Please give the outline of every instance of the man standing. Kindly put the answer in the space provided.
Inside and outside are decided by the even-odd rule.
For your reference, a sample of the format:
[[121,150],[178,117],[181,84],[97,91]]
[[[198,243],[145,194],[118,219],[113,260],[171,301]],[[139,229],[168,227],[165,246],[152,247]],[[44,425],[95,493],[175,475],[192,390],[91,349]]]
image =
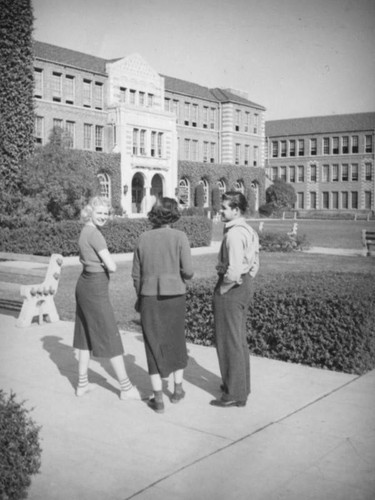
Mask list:
[[224,194],[222,198],[221,215],[222,219],[225,223],[223,239],[219,253],[217,269],[218,273],[218,281],[214,291],[213,305],[216,342],[216,347],[223,384],[221,385],[222,393],[221,399],[211,401],[211,405],[225,408],[234,406],[245,407],[250,390],[250,364],[249,351],[246,336],[246,322],[247,314],[253,295],[253,285],[252,281],[259,268],[259,241],[257,233],[246,223],[244,217],[247,207],[247,201],[242,193],[232,191]]

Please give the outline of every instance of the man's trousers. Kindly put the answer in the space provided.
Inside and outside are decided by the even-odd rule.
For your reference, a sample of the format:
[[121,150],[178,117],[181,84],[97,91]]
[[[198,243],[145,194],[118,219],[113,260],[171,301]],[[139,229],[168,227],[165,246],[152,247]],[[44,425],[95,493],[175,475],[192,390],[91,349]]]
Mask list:
[[221,296],[220,291],[220,285],[222,281],[220,278],[215,288],[213,302],[216,346],[221,374],[224,388],[222,399],[228,401],[246,401],[250,391],[250,361],[249,350],[246,338],[246,320],[249,307],[253,297],[253,278],[248,274],[242,276],[242,285],[236,285]]

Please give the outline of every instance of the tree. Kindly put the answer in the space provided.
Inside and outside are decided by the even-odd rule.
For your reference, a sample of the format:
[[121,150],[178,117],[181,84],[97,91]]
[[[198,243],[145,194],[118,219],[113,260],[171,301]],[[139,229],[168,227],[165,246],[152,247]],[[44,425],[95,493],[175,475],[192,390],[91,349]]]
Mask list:
[[0,212],[3,216],[11,213],[22,201],[19,191],[23,165],[33,151],[34,115],[33,92],[34,87],[33,74],[32,32],[33,18],[31,0],[14,0],[10,1],[2,0],[0,8],[0,43],[1,65],[0,92],[0,174],[1,182],[0,203]]
[[214,186],[212,189],[211,195],[212,197],[212,207],[213,211],[215,214],[219,212],[221,205],[221,195],[220,190],[218,186]]
[[205,199],[204,187],[202,184],[198,184],[195,189],[195,206],[201,208],[203,208]]
[[284,208],[291,209],[295,203],[297,198],[293,186],[280,179],[275,179],[273,184],[267,188],[266,193],[266,200],[267,204],[271,204],[277,210]]

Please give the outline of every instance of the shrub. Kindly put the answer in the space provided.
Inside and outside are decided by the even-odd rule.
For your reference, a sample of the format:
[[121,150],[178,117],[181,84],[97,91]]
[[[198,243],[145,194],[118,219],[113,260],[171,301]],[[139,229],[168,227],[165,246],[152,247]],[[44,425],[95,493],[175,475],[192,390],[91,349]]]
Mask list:
[[202,184],[198,184],[195,189],[195,206],[201,208],[205,207],[204,206],[204,199],[205,197],[204,192],[204,188]]
[[259,213],[261,217],[270,217],[273,213],[275,209],[274,205],[271,203],[267,203],[259,207]]
[[[248,342],[250,351],[255,355],[343,372],[361,374],[375,368],[375,315],[374,310],[375,284],[372,276],[352,273],[334,273],[308,273],[301,275],[287,273],[274,276],[258,276],[254,281],[254,300],[247,319]],[[209,345],[214,344],[214,334],[212,304],[212,295],[215,279],[192,280],[188,287],[187,298],[186,329],[187,339],[194,343]]]
[[291,252],[293,251],[307,249],[310,245],[305,235],[293,235],[291,236],[286,233],[260,232],[259,235],[259,239],[260,247],[261,251],[274,252]]
[[0,498],[3,500],[15,500],[26,498],[27,494],[27,490],[31,483],[31,475],[35,474],[39,471],[41,464],[41,449],[39,445],[39,433],[40,429],[28,415],[29,411],[24,408],[23,403],[17,403],[15,399],[15,394],[11,393],[10,396],[6,396],[4,391],[0,390]]
[[214,186],[212,189],[211,195],[212,199],[212,208],[214,215],[219,212],[219,211],[221,207],[221,194],[219,189],[218,186]]

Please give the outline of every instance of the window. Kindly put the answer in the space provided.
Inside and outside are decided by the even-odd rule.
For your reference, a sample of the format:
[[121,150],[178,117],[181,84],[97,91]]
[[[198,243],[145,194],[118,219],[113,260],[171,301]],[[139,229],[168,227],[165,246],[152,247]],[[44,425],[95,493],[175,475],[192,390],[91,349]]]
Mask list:
[[97,126],[99,125],[95,126],[95,150],[98,151],[103,151],[103,143],[104,127],[102,126]]
[[271,180],[274,181],[278,178],[278,167],[272,167],[271,174]]
[[344,181],[348,181],[349,179],[349,165],[347,164],[342,164],[341,169],[341,180]]
[[280,179],[286,182],[287,179],[286,166],[282,166],[281,168],[280,166]]
[[151,134],[151,149],[150,154],[151,152],[151,157],[155,157],[156,155],[156,139],[157,133],[154,131],[152,131]]
[[184,208],[189,206],[190,204],[190,184],[187,178],[182,178],[179,183],[179,187],[178,200],[179,204],[183,206]]
[[365,209],[366,209],[370,210],[372,207],[372,195],[371,191],[366,191],[364,192],[365,198]]
[[289,169],[289,181],[292,183],[294,183],[296,179],[295,166],[290,166]]
[[351,167],[351,180],[354,181],[358,181],[358,164],[352,164]]
[[372,179],[372,164],[370,163],[365,163],[365,180],[367,181],[371,181]]
[[139,92],[139,106],[140,106],[144,107],[145,105],[145,92]]
[[278,141],[272,141],[272,157],[276,158],[277,156],[278,158]]
[[144,156],[146,155],[146,130],[141,130],[140,133],[140,154]]
[[329,192],[323,192],[322,195],[322,208],[325,209],[329,209]]
[[243,195],[245,191],[245,190],[243,181],[239,180],[237,180],[234,186],[234,190],[242,193]]
[[351,208],[353,209],[357,209],[358,207],[358,192],[354,192],[356,191],[352,192],[351,193]]
[[245,165],[249,165],[249,155],[250,147],[249,145],[245,145],[244,152],[244,163]]
[[249,132],[250,128],[250,114],[249,112],[245,112],[244,130],[245,132]]
[[286,149],[287,145],[286,140],[282,140],[280,143],[281,149],[281,157],[286,157]]
[[103,84],[98,82],[95,82],[94,89],[94,105],[95,109],[99,109],[99,110],[103,109]]
[[316,138],[312,138],[311,140],[310,138],[310,155],[313,156],[317,155],[317,140]]
[[349,207],[348,196],[348,192],[342,192],[341,195],[341,208],[346,209],[350,208]]
[[73,148],[74,148],[75,142],[75,123],[71,121],[66,121],[65,129],[67,134],[68,140],[68,144],[67,142],[68,147]]
[[133,155],[138,155],[138,146],[139,130],[135,128],[134,130],[133,128]]
[[373,139],[372,135],[366,135],[365,138],[365,153],[372,153],[373,151]]
[[177,100],[173,100],[173,112],[175,113],[176,117],[176,121],[178,124],[179,118],[179,101]]
[[204,206],[207,207],[209,206],[209,187],[208,183],[206,179],[201,179],[199,182],[199,184],[203,185],[204,191]]
[[192,117],[191,115],[192,125],[193,127],[197,127],[198,119],[198,106],[197,104],[193,104],[192,107]]
[[129,97],[130,101],[130,104],[134,105],[136,102],[136,91],[134,89],[130,89]]
[[157,148],[158,156],[160,159],[163,155],[163,133],[159,132],[158,131],[157,138]]
[[236,110],[235,113],[235,131],[240,131],[241,117],[241,112],[240,110]]
[[331,193],[332,203],[332,209],[338,209],[339,207],[339,203],[338,192],[333,192]]
[[349,152],[349,137],[347,136],[343,136],[342,139],[342,153],[344,154],[348,154]]
[[216,117],[216,110],[215,108],[211,108],[210,111],[210,128],[211,130],[215,129]]
[[126,95],[127,89],[124,87],[120,87],[120,102],[122,103],[126,103]]
[[337,137],[333,137],[332,140],[332,153],[337,155],[338,153],[339,155],[339,138]]
[[154,95],[150,93],[147,96],[147,103],[148,107],[153,107],[154,103]]
[[105,173],[99,173],[97,177],[99,181],[100,187],[100,196],[105,198],[110,199],[110,191],[111,193],[110,186],[110,177]]
[[190,122],[190,103],[186,102],[185,101],[184,110],[184,125],[189,126]]
[[89,150],[93,149],[92,148],[92,128],[93,128],[91,124],[86,124],[85,122],[84,127],[84,146],[83,144],[84,149]]
[[191,146],[191,158],[193,161],[197,161],[198,159],[198,140],[193,140]]
[[339,180],[339,168],[338,164],[333,164],[332,167],[332,181],[334,182],[338,182]]
[[294,140],[290,140],[289,143],[289,156],[294,157],[296,154],[296,141]]
[[165,98],[164,101],[164,110],[167,111],[171,111],[171,99],[167,98]]
[[258,146],[254,146],[253,149],[253,166],[257,166],[258,165],[259,155],[259,150]]
[[358,148],[359,140],[358,136],[352,136],[351,140],[352,142],[352,153],[358,153]]
[[63,126],[63,120],[61,119],[54,118],[53,121],[53,128],[61,128],[62,130]]
[[329,155],[330,153],[330,141],[329,137],[324,137],[323,140],[323,154],[325,155]]
[[298,192],[297,195],[297,208],[302,209],[304,208],[304,193],[302,192]]
[[203,162],[207,163],[208,161],[208,145],[209,143],[205,141],[204,143],[203,141]]
[[298,182],[304,182],[304,166],[300,165],[299,167],[298,165]]
[[56,102],[61,102],[62,94],[62,75],[61,73],[53,72],[52,75],[51,82],[52,96],[52,100]]
[[313,182],[317,182],[317,166],[315,165],[311,165],[310,170],[310,181]]
[[92,95],[92,83],[90,80],[84,79],[83,82],[83,106],[86,107],[91,107]]
[[184,156],[186,160],[189,160],[190,158],[190,139],[185,139],[184,142],[184,148],[185,154]]
[[254,114],[254,127],[253,131],[255,135],[256,134],[258,133],[259,122],[259,118],[258,114]]
[[310,208],[312,209],[316,209],[317,207],[317,193],[315,192],[310,192]]
[[329,165],[323,165],[322,170],[322,182],[329,182]]
[[240,144],[235,144],[235,164],[238,165],[240,164]]
[[217,183],[218,188],[221,196],[226,192],[226,185],[224,180],[222,179],[220,179]]
[[42,126],[44,125],[43,121],[43,117],[37,116],[35,116],[34,127],[34,140],[35,144],[43,144],[43,131],[44,127]]
[[215,162],[216,152],[216,144],[214,143],[210,143],[210,162],[213,163]]
[[67,75],[65,77],[65,90],[64,88],[65,96],[65,102],[68,104],[74,104],[75,96],[75,80],[73,76]]
[[203,109],[203,115],[202,119],[203,123],[203,128],[207,128],[208,126],[208,112],[209,108],[206,106],[204,106]]
[[43,96],[43,70],[39,68],[34,68],[34,97],[38,98],[42,98]]
[[304,141],[303,139],[299,139],[298,142],[298,155],[300,156],[304,156],[305,152],[304,154]]

